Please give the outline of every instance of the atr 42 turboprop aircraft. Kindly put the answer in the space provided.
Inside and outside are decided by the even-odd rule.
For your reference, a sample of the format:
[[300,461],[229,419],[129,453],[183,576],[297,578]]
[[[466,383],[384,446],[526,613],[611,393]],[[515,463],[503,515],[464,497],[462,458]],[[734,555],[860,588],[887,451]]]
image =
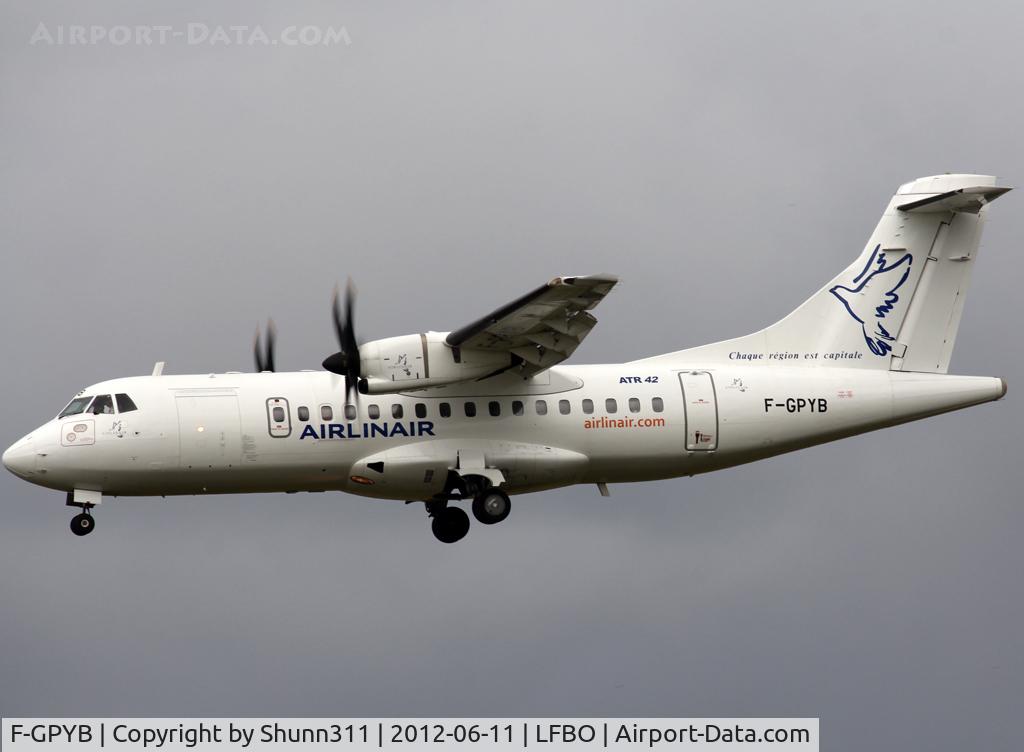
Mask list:
[[83,536],[95,527],[91,511],[104,496],[341,491],[377,498],[424,502],[436,538],[451,544],[467,534],[470,517],[452,502],[469,501],[476,520],[489,526],[508,517],[511,495],[587,482],[608,496],[608,485],[704,473],[1002,398],[1007,384],[998,378],[946,375],[989,202],[1008,192],[992,176],[948,174],[917,179],[898,188],[859,258],[794,311],[772,326],[747,336],[626,363],[582,366],[560,365],[597,323],[591,312],[618,281],[611,275],[559,277],[457,331],[415,334],[356,344],[350,291],[343,315],[335,295],[334,320],[341,350],[324,361],[324,371],[274,372],[272,327],[264,351],[256,341],[257,373],[169,376],[158,363],[151,376],[114,379],[82,389],[60,413],[10,447],[1,458],[8,469],[27,481],[67,492],[66,504],[83,509],[71,522],[72,532]]

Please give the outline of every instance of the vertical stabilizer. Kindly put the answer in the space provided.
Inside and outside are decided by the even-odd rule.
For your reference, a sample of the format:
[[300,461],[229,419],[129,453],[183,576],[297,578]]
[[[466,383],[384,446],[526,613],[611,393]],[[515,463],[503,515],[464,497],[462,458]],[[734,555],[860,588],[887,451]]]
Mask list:
[[814,366],[835,366],[943,373],[947,371],[989,203],[1011,189],[997,186],[995,176],[957,174],[921,178],[899,187],[858,259],[785,318],[754,334],[662,356],[658,359],[685,358],[688,363],[725,361]]

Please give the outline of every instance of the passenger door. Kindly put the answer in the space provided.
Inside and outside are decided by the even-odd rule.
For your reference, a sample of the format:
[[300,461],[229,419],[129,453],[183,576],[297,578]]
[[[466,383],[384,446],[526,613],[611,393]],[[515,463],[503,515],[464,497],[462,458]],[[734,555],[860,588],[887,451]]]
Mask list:
[[268,425],[268,430],[271,436],[277,438],[283,438],[288,437],[291,433],[291,419],[288,401],[283,398],[271,398],[266,401]]
[[679,373],[685,408],[686,446],[687,451],[713,451],[718,447],[718,420],[717,403],[712,376],[707,372],[692,371]]

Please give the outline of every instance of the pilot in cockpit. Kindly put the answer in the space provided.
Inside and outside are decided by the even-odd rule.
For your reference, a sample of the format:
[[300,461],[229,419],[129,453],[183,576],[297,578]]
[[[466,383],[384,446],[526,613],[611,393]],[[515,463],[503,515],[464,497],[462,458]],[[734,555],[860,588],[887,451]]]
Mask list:
[[114,414],[113,402],[110,395],[99,395],[94,400],[89,410],[93,415],[106,414]]
[[115,414],[114,401],[115,396],[117,401],[117,412],[122,414],[136,410],[136,405],[128,395],[123,393],[119,393],[113,396],[108,394],[104,395],[77,397],[70,402],[57,417],[62,418],[76,414],[111,415]]

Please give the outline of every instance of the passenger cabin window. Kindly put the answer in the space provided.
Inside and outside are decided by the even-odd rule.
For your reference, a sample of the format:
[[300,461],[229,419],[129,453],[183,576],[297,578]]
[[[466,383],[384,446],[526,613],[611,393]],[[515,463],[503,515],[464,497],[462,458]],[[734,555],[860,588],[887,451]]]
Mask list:
[[588,414],[593,414],[594,410],[594,405],[592,400],[590,398],[582,400],[582,409],[583,413]]
[[464,405],[464,409],[466,417],[475,417],[477,412],[475,402],[466,402]]
[[450,403],[443,402],[439,404],[439,413],[442,418],[447,418],[451,417],[451,407]]
[[630,412],[635,413],[639,413],[641,408],[640,401],[638,398],[633,397],[628,399],[628,404]]
[[652,400],[652,407],[653,411],[659,413],[663,411],[664,409],[663,399],[660,397],[653,397]]
[[537,400],[535,406],[537,415],[547,415],[547,404],[545,400]]
[[138,410],[132,399],[126,393],[120,393],[115,395],[118,413],[124,413]]
[[416,403],[414,408],[416,417],[421,419],[426,418],[427,414],[427,406],[423,403]]
[[356,420],[357,416],[356,406],[352,404],[345,404],[344,407],[344,411],[345,419],[349,421]]
[[512,412],[514,416],[520,416],[524,415],[524,405],[522,401],[515,400],[512,404]]
[[285,420],[285,412],[283,407],[279,406],[274,406],[272,409],[272,414],[273,420],[277,423],[283,423]]
[[114,410],[113,401],[110,395],[98,395],[95,399],[90,407],[89,412],[95,415],[102,414],[113,414]]
[[617,412],[617,401],[613,398],[607,398],[606,401],[606,413],[613,414]]
[[76,397],[59,413],[58,418],[62,418],[67,416],[80,414],[85,411],[86,408],[92,400],[93,396],[84,396],[82,397]]
[[333,418],[333,408],[329,405],[321,405],[320,412],[322,421],[330,422]]
[[404,414],[403,406],[397,403],[392,405],[392,417],[395,419],[402,419]]
[[376,404],[370,404],[367,409],[368,417],[372,420],[376,420],[380,418],[380,407]]
[[488,404],[488,408],[489,414],[493,417],[499,417],[501,413],[501,407],[500,402],[496,401],[490,401]]
[[559,400],[559,411],[562,415],[566,415],[570,414],[571,408],[569,400],[561,399],[563,400]]
[[304,406],[299,406],[297,409],[297,416],[299,421],[305,422],[309,421],[310,415],[308,407]]

